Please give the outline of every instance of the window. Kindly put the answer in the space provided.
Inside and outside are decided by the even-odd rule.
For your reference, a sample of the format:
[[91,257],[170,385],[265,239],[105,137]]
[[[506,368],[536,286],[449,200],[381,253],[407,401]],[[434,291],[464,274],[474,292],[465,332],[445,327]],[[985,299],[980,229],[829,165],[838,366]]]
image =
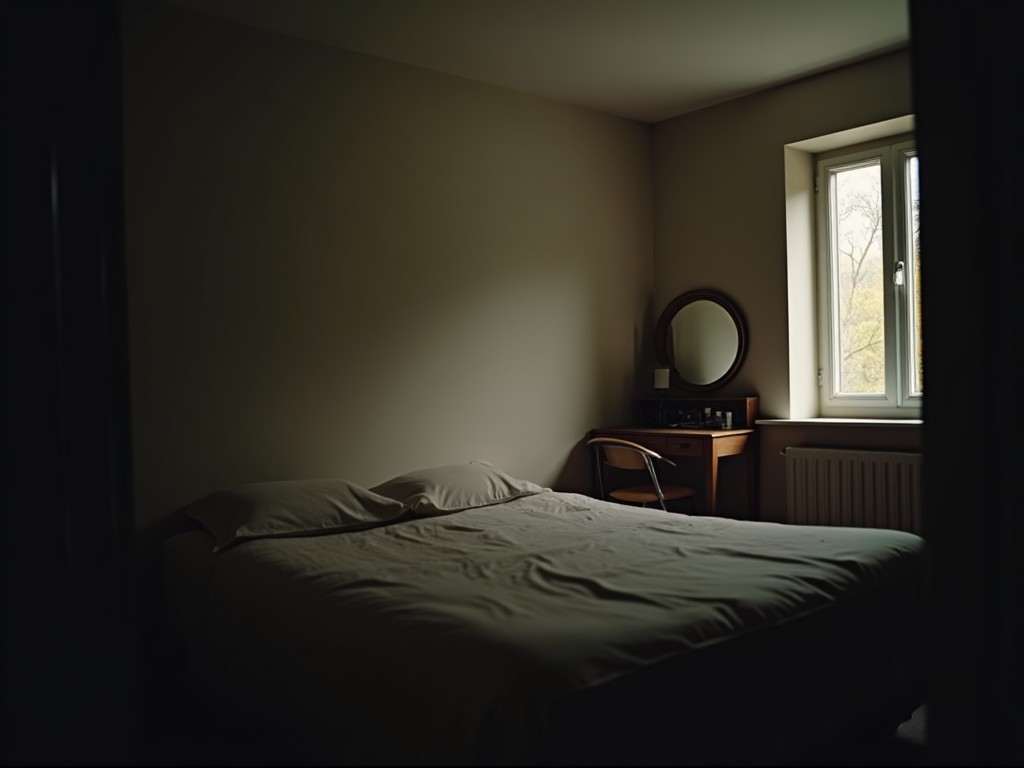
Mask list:
[[819,364],[818,379],[822,417],[920,418],[923,395],[921,309],[921,262],[919,230],[918,161],[912,135],[821,154],[816,161],[816,194],[818,237]]

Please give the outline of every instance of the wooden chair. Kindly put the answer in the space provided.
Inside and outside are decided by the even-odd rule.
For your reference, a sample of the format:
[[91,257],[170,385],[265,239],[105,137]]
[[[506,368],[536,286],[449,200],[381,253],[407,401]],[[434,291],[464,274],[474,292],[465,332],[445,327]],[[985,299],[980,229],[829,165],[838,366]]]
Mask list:
[[[675,463],[652,450],[634,442],[612,437],[594,437],[587,442],[594,451],[600,498],[630,504],[639,504],[644,507],[651,503],[658,502],[663,510],[667,511],[666,502],[687,499],[692,513],[694,489],[686,486],[660,483],[655,468],[655,462],[663,462],[674,467]],[[620,470],[637,472],[646,471],[648,481],[619,488],[606,490],[605,466]]]

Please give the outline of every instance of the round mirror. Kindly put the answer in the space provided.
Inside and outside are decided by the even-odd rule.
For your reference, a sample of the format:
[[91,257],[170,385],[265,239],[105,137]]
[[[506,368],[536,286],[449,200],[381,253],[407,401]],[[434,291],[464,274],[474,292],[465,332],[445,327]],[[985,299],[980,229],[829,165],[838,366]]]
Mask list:
[[744,320],[737,306],[726,295],[710,290],[694,290],[682,294],[669,303],[659,319],[655,331],[655,352],[659,364],[670,368],[672,383],[682,390],[707,390],[722,386],[734,376],[742,363],[746,350],[746,330]]

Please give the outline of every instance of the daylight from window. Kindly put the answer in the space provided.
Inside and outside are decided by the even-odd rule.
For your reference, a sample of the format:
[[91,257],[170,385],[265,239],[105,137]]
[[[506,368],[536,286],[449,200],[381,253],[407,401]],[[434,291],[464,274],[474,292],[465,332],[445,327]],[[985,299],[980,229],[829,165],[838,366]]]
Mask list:
[[908,294],[911,298],[909,309],[913,333],[910,338],[909,358],[910,362],[909,368],[913,376],[910,386],[910,394],[919,396],[923,394],[923,344],[921,317],[921,268],[922,264],[920,246],[918,159],[916,154],[908,153],[905,158],[908,196],[908,205],[907,218],[910,223],[907,234],[908,239],[907,252],[912,255],[913,269],[911,274],[912,282],[908,287]]
[[833,246],[834,252],[833,311],[838,320],[837,370],[838,376],[837,391],[847,393],[885,393],[884,324],[884,287],[882,237],[881,170],[878,162],[868,164],[833,170]]
[[918,159],[912,142],[902,142],[821,161],[825,193],[822,224],[826,233],[822,257],[822,274],[827,276],[827,345],[823,352],[823,411],[832,408],[920,410],[923,393],[923,367],[921,307],[921,260],[919,233]]

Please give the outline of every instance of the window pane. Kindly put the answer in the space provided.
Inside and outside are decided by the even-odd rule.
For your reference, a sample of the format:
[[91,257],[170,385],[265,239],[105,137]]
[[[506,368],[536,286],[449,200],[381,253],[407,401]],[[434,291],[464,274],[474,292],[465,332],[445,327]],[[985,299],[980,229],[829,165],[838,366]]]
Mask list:
[[838,393],[853,394],[885,393],[884,289],[882,233],[881,166],[876,162],[833,170],[831,187],[833,191],[833,288],[834,316],[838,317],[837,346]]
[[921,256],[920,247],[918,165],[918,157],[914,154],[907,154],[906,160],[907,198],[907,213],[909,241],[907,251],[912,261],[912,282],[910,288],[912,292],[908,296],[909,326],[911,330],[909,363],[910,380],[910,395],[921,395],[923,391],[923,365],[921,313]]

